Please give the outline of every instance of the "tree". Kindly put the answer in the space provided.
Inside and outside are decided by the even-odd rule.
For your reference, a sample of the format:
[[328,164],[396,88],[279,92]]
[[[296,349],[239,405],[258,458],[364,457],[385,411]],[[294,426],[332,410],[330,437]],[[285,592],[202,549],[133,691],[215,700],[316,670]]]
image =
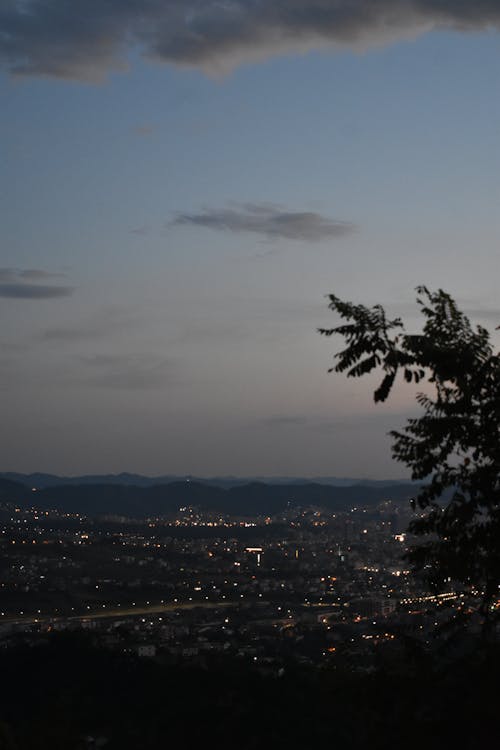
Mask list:
[[416,399],[423,412],[418,418],[409,419],[402,431],[391,431],[393,457],[410,467],[413,479],[422,482],[412,503],[416,515],[410,524],[409,531],[422,539],[405,555],[415,568],[423,572],[434,590],[440,590],[450,578],[482,617],[484,631],[489,632],[498,600],[500,579],[500,354],[494,351],[489,331],[479,325],[474,327],[449,294],[441,290],[433,292],[422,286],[417,288],[417,300],[424,318],[422,333],[408,334],[400,318],[388,319],[382,306],[367,307],[343,301],[333,295],[329,296],[329,307],[347,322],[332,329],[318,329],[325,337],[337,334],[344,338],[346,347],[334,355],[338,363],[328,371],[359,377],[378,370],[382,372],[382,379],[374,394],[375,402],[383,402],[389,397],[399,374],[410,384],[421,384],[425,387],[417,391]]

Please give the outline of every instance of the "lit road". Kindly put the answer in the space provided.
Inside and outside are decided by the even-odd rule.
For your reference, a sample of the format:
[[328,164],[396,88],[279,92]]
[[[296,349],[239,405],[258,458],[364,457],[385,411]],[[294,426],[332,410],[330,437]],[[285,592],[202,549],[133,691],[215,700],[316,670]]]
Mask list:
[[122,607],[92,611],[78,615],[47,615],[8,617],[0,618],[0,624],[34,624],[38,623],[47,624],[58,622],[83,622],[91,620],[97,620],[152,615],[178,611],[185,611],[197,608],[218,609],[238,606],[240,602],[198,602],[174,603],[145,606]]

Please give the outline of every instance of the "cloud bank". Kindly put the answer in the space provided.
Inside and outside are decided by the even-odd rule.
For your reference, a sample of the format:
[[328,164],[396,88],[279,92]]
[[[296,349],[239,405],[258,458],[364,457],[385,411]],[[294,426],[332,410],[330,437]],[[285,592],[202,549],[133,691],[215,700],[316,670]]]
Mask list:
[[170,224],[174,226],[179,225],[199,226],[223,231],[240,232],[251,232],[259,234],[268,239],[279,239],[313,241],[318,241],[334,237],[339,237],[351,233],[354,229],[353,225],[345,222],[337,221],[327,218],[317,213],[311,212],[286,210],[276,206],[264,204],[247,204],[242,207],[222,209],[208,209],[196,214],[179,214]]
[[74,287],[56,284],[38,283],[38,282],[65,276],[59,273],[53,273],[38,269],[9,269],[5,268],[0,270],[0,298],[19,299],[35,300],[60,298],[69,296],[74,292]]
[[500,27],[500,3],[496,0],[2,0],[0,7],[0,63],[13,73],[98,81],[110,71],[126,67],[128,52],[139,48],[145,57],[162,62],[199,67],[212,72],[229,69],[242,62],[264,58],[284,52],[299,52],[331,46],[369,47],[420,34],[433,29],[450,29],[464,32]]

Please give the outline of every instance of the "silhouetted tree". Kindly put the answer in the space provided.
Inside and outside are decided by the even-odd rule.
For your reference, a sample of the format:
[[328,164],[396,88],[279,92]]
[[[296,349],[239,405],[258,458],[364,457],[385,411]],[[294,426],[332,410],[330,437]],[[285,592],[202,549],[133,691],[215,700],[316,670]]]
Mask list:
[[500,576],[500,356],[492,347],[490,333],[482,326],[473,326],[448,293],[441,290],[433,292],[422,286],[417,288],[417,300],[424,318],[422,333],[408,334],[400,318],[388,319],[382,306],[367,307],[343,301],[333,295],[329,296],[329,307],[347,322],[332,329],[319,329],[324,336],[338,334],[344,338],[346,347],[335,355],[337,362],[330,372],[346,373],[348,377],[359,377],[377,370],[382,372],[382,379],[374,394],[375,402],[382,402],[388,398],[399,373],[409,383],[425,385],[415,396],[423,412],[420,417],[409,419],[402,431],[391,431],[393,457],[410,468],[413,480],[425,480],[412,503],[417,513],[408,530],[423,539],[406,555],[416,569],[422,570],[433,587],[438,590],[450,578],[469,599],[467,603],[483,616],[484,632],[489,632],[499,592]]

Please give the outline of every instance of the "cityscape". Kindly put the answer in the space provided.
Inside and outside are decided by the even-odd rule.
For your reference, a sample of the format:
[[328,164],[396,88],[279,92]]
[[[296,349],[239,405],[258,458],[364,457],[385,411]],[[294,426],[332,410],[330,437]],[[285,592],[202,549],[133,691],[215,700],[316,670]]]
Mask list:
[[374,506],[370,503],[335,512],[321,507],[288,503],[286,509],[273,515],[236,516],[186,505],[160,517],[137,519],[111,515],[93,517],[36,507],[36,488],[25,488],[26,507],[4,501],[1,507],[0,646],[7,649],[23,640],[36,643],[56,631],[86,629],[100,645],[175,664],[184,660],[203,665],[218,655],[243,659],[265,673],[281,673],[291,662],[308,668],[343,664],[360,671],[372,670],[382,654],[399,653],[401,638],[411,632],[427,643],[438,621],[451,609],[463,609],[463,600],[451,589],[434,595],[420,576],[413,574],[403,556],[411,541],[405,531],[412,514],[409,501],[392,502],[390,486],[386,488],[387,499]]
[[483,750],[497,743],[500,659],[500,313],[499,296],[500,96],[500,0],[0,0],[0,750]]

